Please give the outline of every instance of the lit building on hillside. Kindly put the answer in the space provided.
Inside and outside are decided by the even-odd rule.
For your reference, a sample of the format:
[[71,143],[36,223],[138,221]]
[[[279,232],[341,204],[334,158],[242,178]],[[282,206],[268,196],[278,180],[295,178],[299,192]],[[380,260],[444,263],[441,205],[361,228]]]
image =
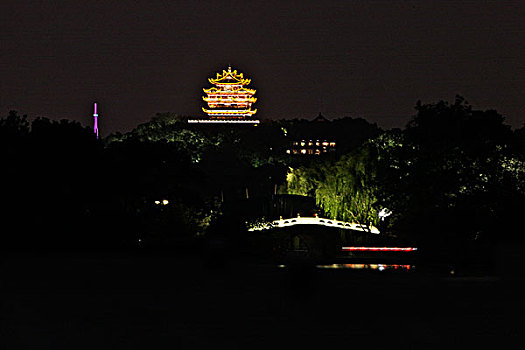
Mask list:
[[222,74],[217,73],[216,78],[209,78],[208,81],[214,86],[210,88],[204,88],[203,90],[206,95],[202,98],[207,104],[207,108],[203,107],[203,112],[207,114],[208,119],[193,120],[189,120],[190,123],[235,123],[258,124],[259,120],[252,119],[257,110],[251,108],[258,98],[254,97],[256,90],[245,87],[250,84],[251,79],[244,78],[243,73],[238,73],[236,69],[232,71],[229,66],[227,71],[223,69]]
[[286,153],[292,155],[319,155],[328,153],[336,151],[336,142],[323,140],[324,141],[316,140],[301,140],[299,141],[292,141],[290,148],[286,150]]
[[307,156],[312,155],[316,156],[332,153],[336,151],[337,130],[333,129],[333,123],[327,119],[320,113],[317,117],[310,121],[304,120],[305,119],[293,121],[290,129],[292,136],[285,153],[292,155],[303,155]]

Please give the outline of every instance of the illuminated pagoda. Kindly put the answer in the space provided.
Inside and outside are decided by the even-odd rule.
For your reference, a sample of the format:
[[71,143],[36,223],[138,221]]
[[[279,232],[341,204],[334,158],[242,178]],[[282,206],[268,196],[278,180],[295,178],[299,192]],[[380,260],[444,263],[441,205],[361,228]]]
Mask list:
[[193,120],[189,120],[190,123],[233,123],[258,124],[259,120],[253,119],[253,115],[257,112],[257,109],[252,109],[252,105],[256,102],[257,98],[253,96],[257,90],[245,87],[250,84],[251,79],[244,78],[243,73],[238,73],[236,69],[232,71],[229,66],[227,71],[223,69],[222,74],[217,73],[216,78],[209,78],[208,80],[214,87],[202,89],[206,95],[202,98],[207,104],[207,108],[203,107],[202,111],[208,115],[208,119]]

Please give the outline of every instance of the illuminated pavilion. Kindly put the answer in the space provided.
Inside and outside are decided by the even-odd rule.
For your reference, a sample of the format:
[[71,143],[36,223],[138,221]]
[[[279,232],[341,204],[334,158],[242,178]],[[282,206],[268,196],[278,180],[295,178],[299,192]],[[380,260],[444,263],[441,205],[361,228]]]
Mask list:
[[203,90],[206,95],[202,98],[207,104],[207,108],[203,107],[203,112],[207,114],[208,119],[193,120],[189,120],[190,123],[231,123],[258,124],[260,121],[253,118],[258,109],[251,109],[257,99],[254,95],[256,90],[245,87],[250,84],[251,79],[244,78],[243,73],[238,73],[236,69],[232,71],[230,66],[227,70],[223,70],[222,73],[217,73],[216,78],[209,78],[208,81],[214,86],[210,88],[204,88]]

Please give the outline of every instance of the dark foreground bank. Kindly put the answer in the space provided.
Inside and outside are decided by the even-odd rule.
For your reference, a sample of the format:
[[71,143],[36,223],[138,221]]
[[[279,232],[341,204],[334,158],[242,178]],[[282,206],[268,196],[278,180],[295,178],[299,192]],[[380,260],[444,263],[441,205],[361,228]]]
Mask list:
[[319,269],[303,266],[280,268],[276,265],[233,260],[218,266],[195,254],[159,257],[128,255],[19,255],[4,255],[0,266],[1,300],[1,349],[120,349],[229,348],[242,349],[283,347],[330,348],[339,347],[425,349],[456,345],[483,348],[511,344],[523,338],[523,332],[519,321],[524,309],[521,290],[515,280],[496,276],[467,276],[457,277],[418,271],[407,273],[326,269]]

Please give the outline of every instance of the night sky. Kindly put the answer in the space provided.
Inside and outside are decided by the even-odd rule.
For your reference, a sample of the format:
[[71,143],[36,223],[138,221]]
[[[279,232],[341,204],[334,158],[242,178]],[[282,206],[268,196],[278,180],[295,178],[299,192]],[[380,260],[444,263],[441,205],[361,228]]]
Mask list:
[[103,135],[116,131],[126,132],[162,111],[202,117],[202,87],[210,87],[206,79],[230,65],[252,79],[251,87],[257,88],[259,118],[314,118],[320,112],[330,119],[347,116],[362,117],[385,128],[403,127],[413,113],[417,99],[428,104],[442,99],[453,101],[455,94],[461,94],[477,109],[497,109],[513,127],[521,127],[525,121],[525,2],[521,1],[257,1],[43,1],[1,0],[0,5],[1,58],[0,63],[0,111],[3,118],[13,109],[31,117],[44,116],[53,119],[72,119],[91,126],[92,102],[99,102],[100,126]]

